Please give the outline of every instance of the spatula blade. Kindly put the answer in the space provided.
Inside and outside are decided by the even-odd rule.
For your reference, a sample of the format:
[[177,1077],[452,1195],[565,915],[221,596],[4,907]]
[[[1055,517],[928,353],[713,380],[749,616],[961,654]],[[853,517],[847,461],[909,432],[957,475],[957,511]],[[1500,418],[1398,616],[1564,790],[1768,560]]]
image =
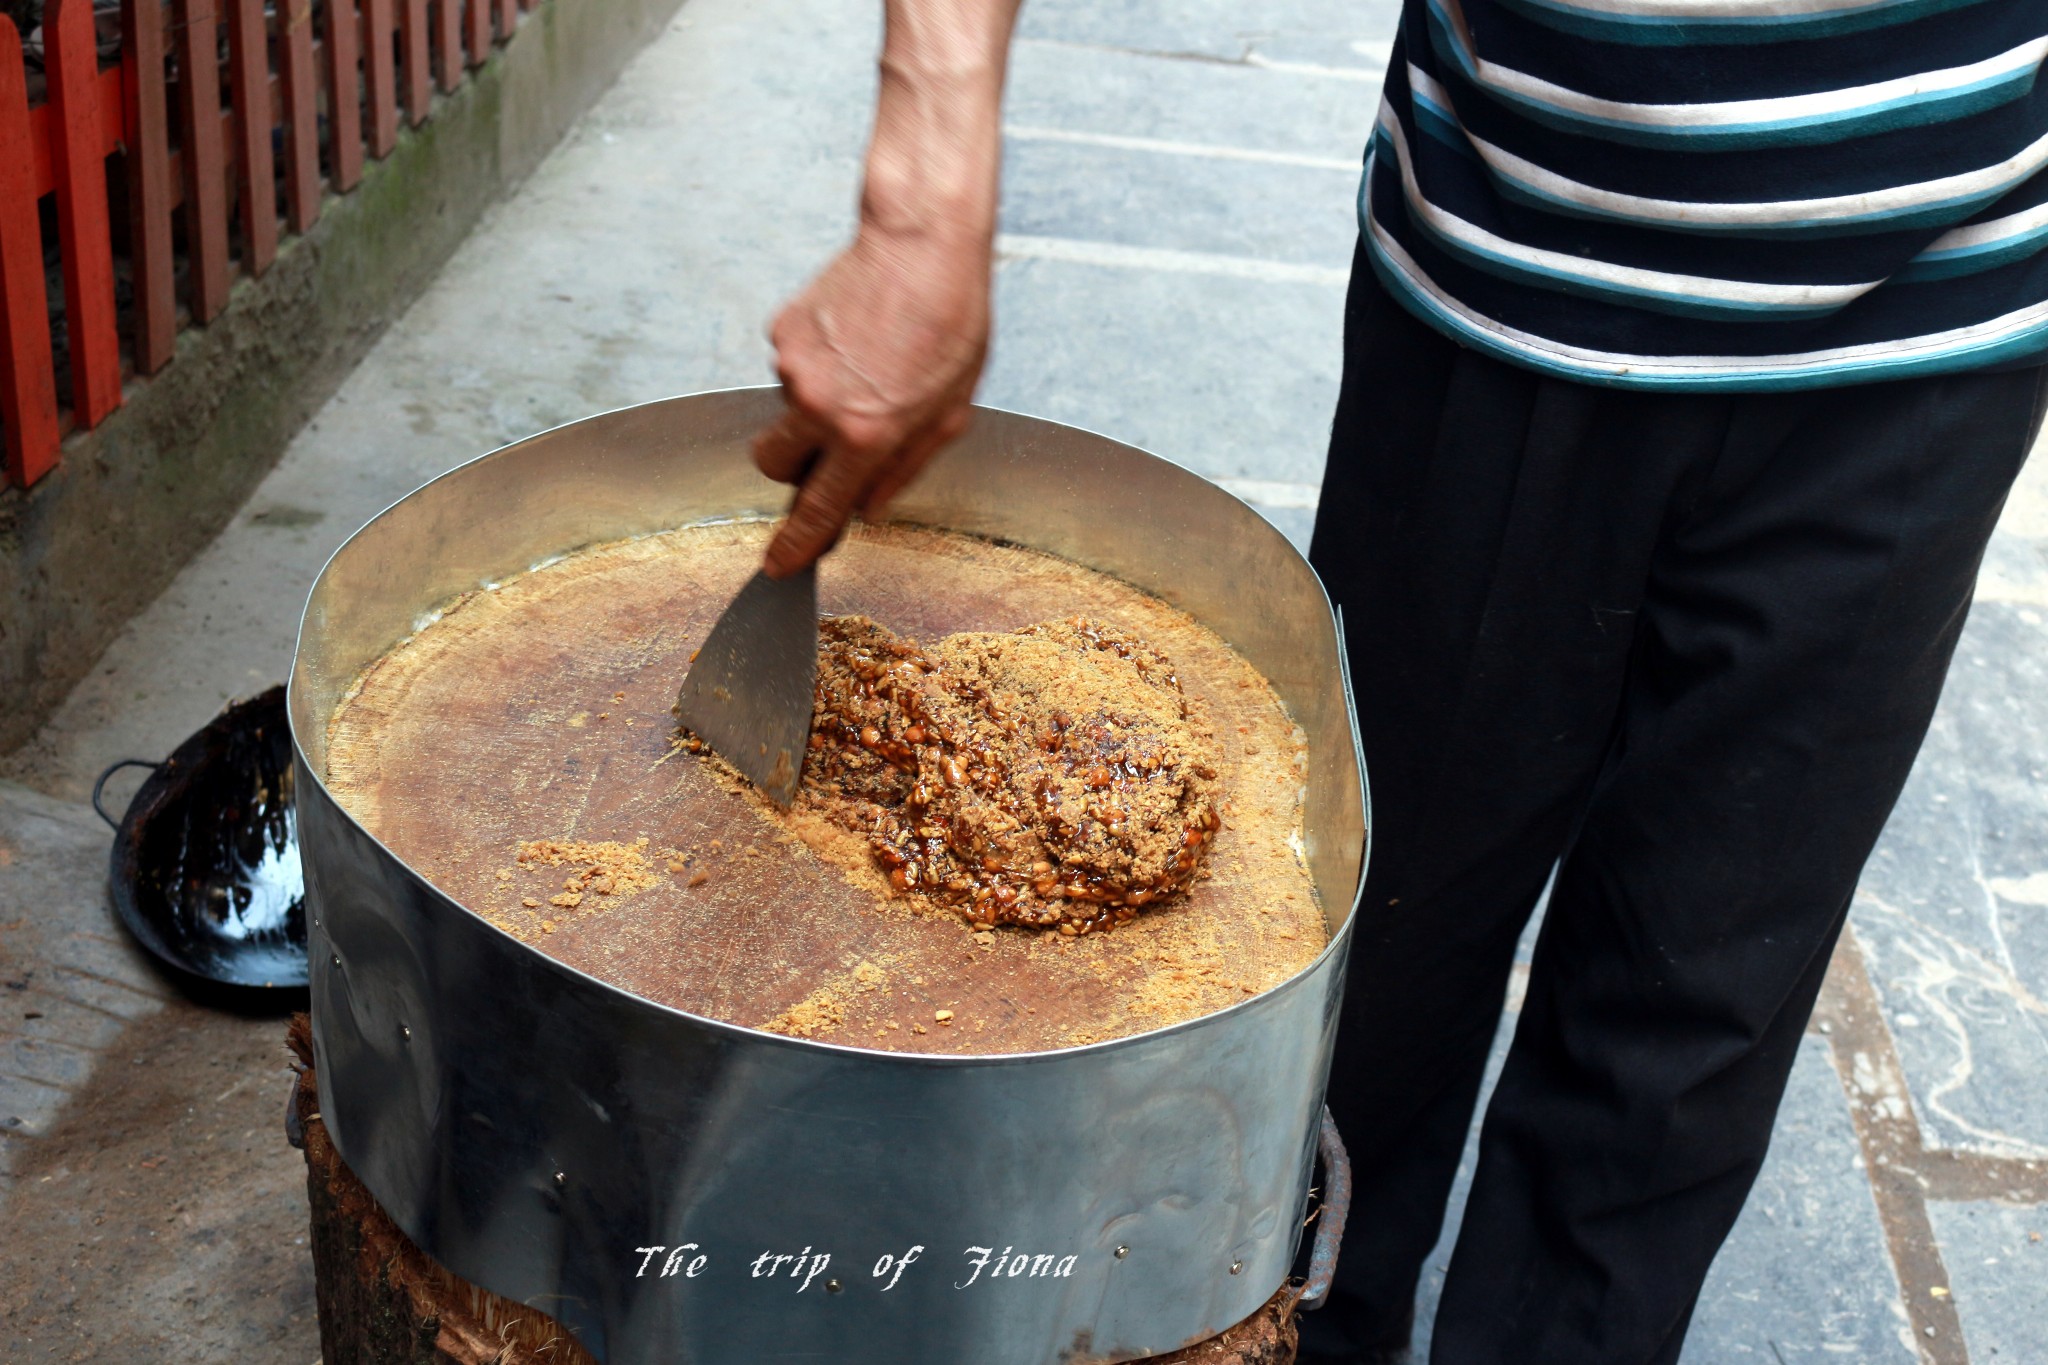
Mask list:
[[679,720],[781,807],[788,808],[796,793],[811,724],[817,663],[817,588],[815,568],[778,581],[758,571],[732,600],[700,648],[681,687],[675,711]]

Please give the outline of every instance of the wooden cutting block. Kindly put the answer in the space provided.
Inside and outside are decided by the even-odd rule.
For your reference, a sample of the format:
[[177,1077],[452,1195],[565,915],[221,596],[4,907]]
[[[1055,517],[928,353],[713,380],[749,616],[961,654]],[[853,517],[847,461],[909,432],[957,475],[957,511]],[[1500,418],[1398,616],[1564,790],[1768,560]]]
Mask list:
[[327,784],[343,806],[400,857],[456,901],[559,961],[656,1002],[741,1025],[878,1050],[980,1054],[1056,1049],[1143,1032],[1240,1003],[1294,975],[1324,949],[1327,931],[1298,848],[1305,755],[1301,735],[1264,679],[1209,629],[1132,586],[1040,552],[899,525],[856,529],[820,568],[823,611],[866,615],[915,641],[1083,616],[1139,638],[1167,655],[1217,750],[1224,826],[1192,891],[1113,929],[1080,937],[1010,927],[977,933],[952,912],[891,894],[858,839],[839,830],[789,822],[719,764],[676,750],[669,708],[695,648],[759,561],[766,525],[723,523],[596,547],[462,597],[363,674],[331,717]]

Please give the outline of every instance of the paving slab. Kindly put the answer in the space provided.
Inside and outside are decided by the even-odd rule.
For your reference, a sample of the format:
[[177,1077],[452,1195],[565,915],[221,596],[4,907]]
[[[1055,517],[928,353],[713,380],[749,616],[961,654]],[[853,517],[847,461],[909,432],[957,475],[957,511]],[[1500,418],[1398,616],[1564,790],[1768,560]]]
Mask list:
[[0,782],[0,1212],[35,1147],[50,1137],[70,1096],[87,1083],[99,1058],[131,1023],[159,1013],[172,993],[143,952],[125,935],[107,904],[105,882],[112,835],[88,806],[67,804],[14,784]]
[[1144,147],[1092,145],[1012,135],[1006,161],[1001,222],[1006,233],[1121,243],[1156,250],[1200,252],[1347,270],[1358,233],[1353,198],[1361,172],[1350,158],[1333,157],[1323,166],[1189,153],[1164,153]]
[[9,1362],[237,1362],[306,1365],[321,1354],[306,1226],[304,1159],[283,1139],[283,1104],[289,1085],[282,1018],[245,1018],[173,999],[145,1019],[120,1029],[98,1054],[91,1079],[72,1090],[57,1122],[18,1156],[15,1187],[0,1209],[0,1357]]
[[[983,390],[983,401],[1096,430],[1168,456],[1209,477],[1236,477],[1306,483],[1320,480],[1341,367],[1342,289],[1320,284],[1277,284],[1219,276],[1036,260],[1009,260],[998,270],[996,307],[1002,320]],[[1169,352],[1159,342],[1169,335],[1177,340]]]
[[1929,1212],[1943,1250],[1971,1359],[1981,1365],[2003,1362],[2022,1365],[2048,1360],[2048,1209],[1977,1201],[1930,1204]]
[[[1327,76],[1234,63],[1196,62],[1154,53],[1089,46],[1029,37],[1040,18],[1028,18],[1013,49],[1004,116],[1010,127],[1054,129],[1173,142],[1189,145],[1359,164],[1379,98],[1378,75],[1356,80],[1349,73]],[[1031,0],[1026,15],[1039,16],[1036,0]]]
[[111,833],[87,805],[61,802],[11,783],[0,783],[0,1336],[6,1361],[312,1360],[319,1353],[310,1262],[304,1251],[303,1163],[282,1139],[282,1100],[287,1086],[282,1019],[237,1016],[188,1004],[119,924],[105,894]]
[[1286,5],[1248,7],[1228,0],[1033,0],[1025,6],[1018,31],[1025,36],[1207,59],[1218,62],[1290,62],[1374,71],[1383,69],[1385,44],[1392,35],[1399,17],[1399,0],[1296,0]]
[[1783,1365],[1846,1360],[1881,1365],[1914,1365],[1918,1357],[1881,1225],[1828,1043],[1811,1035],[1803,1040],[1766,1161],[1748,1201],[1707,1279],[1682,1360],[1685,1365]]
[[1973,610],[1926,746],[1860,887],[1855,912],[1858,933],[1904,1069],[1924,1137],[1929,1145],[2010,1158],[2048,1159],[2048,1090],[2037,1079],[2048,1072],[2048,617],[2034,606],[1980,599]]

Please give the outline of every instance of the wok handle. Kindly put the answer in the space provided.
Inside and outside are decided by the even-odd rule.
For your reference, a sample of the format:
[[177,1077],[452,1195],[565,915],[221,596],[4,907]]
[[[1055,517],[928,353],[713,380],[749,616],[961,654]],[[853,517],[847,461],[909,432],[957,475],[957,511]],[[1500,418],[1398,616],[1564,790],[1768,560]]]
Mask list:
[[1294,1305],[1300,1310],[1312,1310],[1324,1306],[1333,1281],[1339,1248],[1351,1201],[1352,1185],[1349,1157],[1331,1114],[1324,1107],[1318,1137],[1318,1150],[1323,1168],[1323,1193],[1308,1275]]
[[119,829],[119,820],[108,812],[102,801],[103,788],[113,775],[125,768],[134,767],[145,767],[156,773],[162,765],[156,762],[132,758],[117,761],[102,772],[94,784],[91,796],[91,803],[96,812],[110,828]]

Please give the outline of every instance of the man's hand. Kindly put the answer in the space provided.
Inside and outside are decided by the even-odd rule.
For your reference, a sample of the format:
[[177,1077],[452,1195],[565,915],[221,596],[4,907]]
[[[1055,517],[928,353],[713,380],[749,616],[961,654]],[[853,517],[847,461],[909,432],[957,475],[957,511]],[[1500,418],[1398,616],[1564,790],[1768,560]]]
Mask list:
[[854,512],[874,517],[941,447],[963,433],[987,349],[989,326],[989,242],[892,238],[866,229],[777,319],[771,332],[789,411],[754,440],[754,462],[772,479],[803,484],[791,512],[769,548],[765,567],[774,577],[796,572],[830,548]]
[[770,543],[763,566],[774,577],[796,573],[828,550],[853,514],[876,515],[969,420],[971,399],[986,357],[990,324],[989,298],[1000,143],[1000,102],[1007,47],[1019,0],[889,0],[880,94],[855,240],[778,316],[771,330],[788,411],[754,440],[754,461],[769,477],[802,485],[790,515]]

